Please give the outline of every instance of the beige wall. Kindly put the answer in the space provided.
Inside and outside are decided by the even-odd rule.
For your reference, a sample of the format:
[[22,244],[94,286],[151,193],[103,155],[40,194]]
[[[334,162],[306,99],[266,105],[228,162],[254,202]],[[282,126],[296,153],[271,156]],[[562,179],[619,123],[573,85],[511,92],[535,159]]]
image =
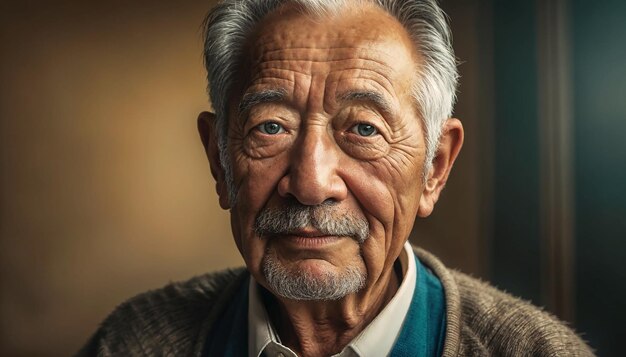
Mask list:
[[[139,292],[214,269],[242,264],[231,239],[227,214],[218,208],[208,167],[195,128],[196,113],[207,108],[199,26],[210,1],[146,1],[124,2],[120,0],[87,5],[78,1],[40,1],[37,7],[16,2],[1,4],[0,118],[0,188],[1,192],[0,231],[0,355],[67,355],[76,350],[117,303]],[[477,128],[480,111],[470,94],[478,84],[470,78],[462,89],[459,113],[467,113],[468,142],[442,203],[432,220],[417,222],[413,240],[438,252],[449,264],[480,274],[485,272],[480,220],[481,178]],[[471,54],[475,49],[468,43],[461,52]],[[476,36],[469,31],[461,36]]]
[[49,5],[37,9],[16,4],[2,17],[2,114],[2,216],[0,312],[2,355],[45,355],[68,354],[76,350],[112,308],[128,296],[209,270],[240,264],[241,260],[231,241],[227,214],[219,209],[195,125],[196,113],[207,108],[199,26],[209,5],[200,1],[176,5],[170,1],[127,4],[121,2],[87,6],[81,2]]

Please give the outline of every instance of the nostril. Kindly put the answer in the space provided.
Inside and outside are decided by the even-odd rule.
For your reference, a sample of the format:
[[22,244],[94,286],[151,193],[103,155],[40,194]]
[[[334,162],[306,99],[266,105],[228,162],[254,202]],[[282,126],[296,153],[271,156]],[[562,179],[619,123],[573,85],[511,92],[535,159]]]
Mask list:
[[278,194],[283,198],[292,197],[302,204],[307,205],[333,204],[337,203],[346,197],[347,188],[345,183],[342,178],[338,173],[337,165],[320,165],[319,162],[315,163],[310,163],[306,168],[301,161],[298,165],[292,165],[279,181],[277,187]]
[[336,199],[332,198],[330,198],[325,200],[320,204],[323,206],[330,206],[335,205],[339,203]]

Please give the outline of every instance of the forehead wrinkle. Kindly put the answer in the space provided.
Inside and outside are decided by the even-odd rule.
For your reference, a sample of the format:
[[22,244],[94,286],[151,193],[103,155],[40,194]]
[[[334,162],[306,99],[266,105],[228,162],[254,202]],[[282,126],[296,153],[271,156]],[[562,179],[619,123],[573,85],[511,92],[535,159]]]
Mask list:
[[[248,87],[251,87],[255,85],[271,84],[278,83],[282,82],[287,84],[291,87],[294,87],[296,81],[294,77],[297,72],[293,70],[288,69],[272,68],[265,68],[255,72],[254,76],[250,79]],[[299,74],[305,75],[305,73],[301,73]]]
[[[257,32],[250,40],[248,48],[250,61],[258,63],[265,57],[272,57],[277,53],[292,51],[308,52],[326,52],[325,60],[331,59],[335,56],[348,53],[348,58],[359,57],[363,58],[363,54],[381,64],[396,62],[396,56],[391,56],[389,50],[379,50],[375,48],[380,45],[390,45],[403,51],[407,52],[408,56],[417,61],[414,44],[406,30],[398,20],[375,4],[366,2],[363,7],[348,6],[342,9],[340,15],[336,16],[323,15],[319,17],[299,10],[288,4],[283,5],[275,12],[260,22]],[[308,31],[299,31],[304,26],[309,26]],[[372,19],[376,20],[370,24]],[[298,54],[296,58],[302,55]]]
[[[346,68],[339,71],[334,71],[331,73],[340,72],[344,73],[339,73],[339,77],[336,82],[341,82],[353,80],[360,80],[371,81],[375,83],[391,94],[395,93],[393,82],[387,77],[391,77],[390,75],[386,75],[383,73],[379,73],[379,71],[357,67],[351,68]],[[358,71],[359,73],[355,76],[349,77],[344,71]]]
[[389,96],[387,99],[389,103],[397,104],[390,98],[395,98],[397,93],[392,79],[394,75],[387,72],[391,71],[382,71],[380,67],[375,70],[355,67],[344,70],[332,72],[329,76],[333,82],[337,83],[336,87],[339,87],[340,92],[346,92],[351,89],[361,90],[359,89],[371,90],[372,87],[377,91]]
[[[350,46],[338,45],[334,46],[332,45],[324,46],[320,45],[314,46],[290,46],[287,44],[282,44],[274,46],[275,47],[266,48],[267,44],[261,44],[251,48],[252,52],[251,55],[255,57],[262,57],[266,55],[271,55],[285,51],[330,51],[342,53],[353,53],[370,52],[377,53],[382,56],[389,57],[385,52],[370,48],[370,43],[380,43],[380,41],[363,41],[366,45],[355,44]],[[393,41],[384,41],[388,43]]]
[[[257,34],[253,40],[257,43],[265,45],[270,48],[273,43],[285,44],[302,43],[334,43],[340,45],[348,43],[356,38],[363,42],[370,41],[376,41],[383,36],[392,36],[396,40],[405,40],[408,35],[398,20],[374,3],[367,3],[362,6],[348,5],[335,14],[327,14],[319,16],[289,8],[289,4],[284,5],[261,22]],[[301,31],[293,33],[293,21],[298,21],[299,26],[308,26],[312,31]],[[370,26],[362,26],[366,22],[376,21],[376,25]],[[330,27],[329,23],[337,31],[323,31]],[[353,26],[357,20],[359,27]]]
[[[297,61],[289,60],[266,62],[259,65],[253,78],[252,81],[256,81],[260,78],[286,75],[290,81],[296,82],[292,75],[299,74],[310,78],[313,74],[326,73],[331,78],[333,74],[343,72],[342,77],[348,76],[344,72],[354,71],[360,72],[352,78],[364,78],[372,80],[378,83],[389,92],[394,92],[394,83],[391,78],[398,77],[394,70],[384,63],[374,62],[378,65],[374,65],[366,59],[354,59],[348,61],[356,63],[348,63],[346,67],[332,65],[343,61],[309,61],[305,60]],[[316,63],[325,64],[330,64],[331,68],[318,70],[314,70],[311,65]],[[278,67],[271,65],[276,63],[284,64],[284,66]],[[298,64],[304,64],[307,66],[302,66]],[[360,67],[359,64],[365,64]]]
[[282,48],[270,51],[264,51],[261,48],[262,53],[253,57],[252,65],[256,66],[262,63],[270,63],[273,61],[290,61],[335,62],[349,60],[360,60],[373,62],[382,65],[387,65],[387,63],[393,63],[394,59],[384,52],[373,49],[369,47],[352,47],[330,48],[319,47],[301,48],[286,48],[283,46]]
[[349,52],[343,53],[338,53],[324,49],[316,49],[308,50],[304,53],[287,49],[276,50],[273,56],[265,56],[259,57],[251,63],[251,67],[258,71],[266,69],[284,69],[293,70],[306,75],[302,70],[309,70],[311,65],[320,64],[325,64],[329,66],[328,72],[339,70],[368,70],[376,73],[390,82],[389,84],[393,86],[390,79],[399,71],[391,66],[395,60],[382,51],[376,50],[369,48],[363,48],[355,53],[354,48],[346,47]]
[[[266,76],[272,76],[271,72],[285,72],[291,75],[290,81],[295,82],[292,76],[296,74],[305,76],[310,78],[311,72],[301,68],[292,68],[293,66],[284,66],[287,68],[281,68],[271,67],[267,67],[261,68],[257,71],[257,74],[253,77],[254,79],[261,78],[266,78]],[[294,62],[292,61],[284,61],[287,62]]]
[[[282,83],[286,84],[286,87],[293,87],[295,84],[295,80],[290,76],[292,78],[287,78],[279,76],[276,76],[272,74],[263,73],[259,73],[251,79],[246,87],[251,88],[257,86],[270,85],[278,85],[278,83]],[[281,72],[287,72],[291,73],[293,71],[283,70],[278,71]]]
[[[358,61],[367,63],[369,62],[373,62],[373,64],[390,68],[386,63],[377,61],[372,59],[356,57],[355,58],[337,59],[333,60],[319,59],[274,59],[261,61],[252,65],[255,67],[259,67],[262,69],[266,69],[277,68],[270,65],[280,63],[318,63],[335,64],[343,62],[354,62]],[[368,67],[348,67],[345,69],[368,69]],[[372,68],[376,67],[370,64]]]

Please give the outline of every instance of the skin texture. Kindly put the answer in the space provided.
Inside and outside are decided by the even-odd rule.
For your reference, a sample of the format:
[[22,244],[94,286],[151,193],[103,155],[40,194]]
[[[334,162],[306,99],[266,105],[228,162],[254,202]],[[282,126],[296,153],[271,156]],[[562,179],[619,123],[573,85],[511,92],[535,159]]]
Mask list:
[[[231,210],[231,222],[235,241],[253,278],[271,292],[262,273],[261,264],[265,254],[271,254],[291,272],[305,271],[314,275],[339,273],[348,266],[356,266],[367,275],[365,288],[336,301],[297,301],[275,297],[270,298],[268,310],[283,342],[300,356],[318,356],[338,353],[373,319],[393,296],[399,284],[392,268],[409,235],[416,216],[425,217],[431,213],[462,144],[464,132],[458,119],[446,120],[438,153],[425,182],[421,179],[424,167],[425,145],[422,125],[410,88],[418,78],[420,58],[404,29],[395,19],[375,7],[347,8],[337,17],[312,18],[287,5],[264,19],[249,42],[249,61],[243,65],[240,87],[232,97],[229,121],[228,147],[238,199],[231,207],[217,150],[212,113],[200,113],[198,125],[210,163],[222,207]],[[370,228],[370,237],[361,246],[351,237],[319,236],[315,229],[304,229],[286,236],[259,237],[253,232],[254,220],[263,208],[279,208],[294,199],[305,205],[316,205],[332,201],[335,214],[349,213],[366,219]],[[269,90],[280,91],[282,97],[251,105],[248,111],[239,114],[241,99]],[[274,133],[266,130],[278,128],[267,123],[278,123],[279,129]]]

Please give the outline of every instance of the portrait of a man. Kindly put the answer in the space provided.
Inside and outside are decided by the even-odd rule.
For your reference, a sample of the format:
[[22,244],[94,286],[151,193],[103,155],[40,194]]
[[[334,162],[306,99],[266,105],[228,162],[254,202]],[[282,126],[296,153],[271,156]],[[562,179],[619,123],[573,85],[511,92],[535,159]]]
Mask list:
[[591,356],[593,352],[574,331],[546,312],[465,274],[447,268],[436,256],[407,242],[417,217],[426,218],[433,212],[465,139],[462,121],[452,117],[458,82],[457,66],[447,19],[435,0],[344,1],[300,0],[295,1],[225,0],[213,8],[206,19],[204,57],[213,112],[200,112],[197,123],[221,207],[229,212],[233,238],[246,267],[217,271],[139,295],[120,305],[102,324],[79,353],[83,356],[154,355],[191,356],[575,356]]

